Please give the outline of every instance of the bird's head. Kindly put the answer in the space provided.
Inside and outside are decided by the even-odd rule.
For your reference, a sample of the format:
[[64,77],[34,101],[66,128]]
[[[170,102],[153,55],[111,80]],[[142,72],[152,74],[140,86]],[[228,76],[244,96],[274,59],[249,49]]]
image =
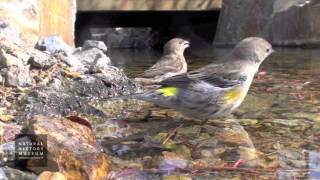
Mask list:
[[164,53],[168,54],[169,53],[174,53],[183,54],[184,50],[190,46],[190,42],[181,38],[174,38],[172,39],[165,44],[164,49]]
[[258,37],[248,37],[239,42],[236,46],[232,52],[232,57],[241,60],[248,60],[252,62],[260,64],[261,63],[271,54],[274,52],[270,43],[262,38]]

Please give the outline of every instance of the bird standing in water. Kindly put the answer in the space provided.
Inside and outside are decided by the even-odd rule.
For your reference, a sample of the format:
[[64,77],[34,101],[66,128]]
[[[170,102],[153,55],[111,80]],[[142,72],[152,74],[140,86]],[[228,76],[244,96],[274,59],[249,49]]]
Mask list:
[[151,86],[151,87],[155,84],[160,82],[167,78],[187,72],[187,64],[183,54],[186,48],[188,48],[190,45],[189,41],[179,38],[173,38],[165,44],[163,54],[159,60],[151,67],[144,72],[141,76],[142,77],[135,78],[135,81],[146,87]]
[[184,114],[201,120],[205,123],[210,118],[220,117],[230,113],[240,105],[246,96],[255,75],[260,65],[273,51],[271,44],[259,37],[249,37],[238,43],[231,53],[226,56],[216,63],[205,66],[199,69],[195,70],[163,80],[162,82],[158,83],[161,87],[155,90],[130,96],[132,98],[153,102],[158,105],[174,109]]

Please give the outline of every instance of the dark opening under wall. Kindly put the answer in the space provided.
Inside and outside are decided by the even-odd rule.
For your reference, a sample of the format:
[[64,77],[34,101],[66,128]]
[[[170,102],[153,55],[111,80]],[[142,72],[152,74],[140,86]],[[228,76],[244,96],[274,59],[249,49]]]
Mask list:
[[169,39],[175,37],[183,37],[191,40],[193,45],[198,45],[200,46],[212,44],[215,33],[219,15],[219,10],[214,10],[206,11],[92,11],[78,12],[76,20],[76,45],[80,47],[85,39],[92,39],[91,32],[89,32],[93,29],[97,30],[105,28],[128,27],[138,28],[145,27],[150,27],[152,32],[157,35],[153,38],[154,43],[151,46],[160,47]]

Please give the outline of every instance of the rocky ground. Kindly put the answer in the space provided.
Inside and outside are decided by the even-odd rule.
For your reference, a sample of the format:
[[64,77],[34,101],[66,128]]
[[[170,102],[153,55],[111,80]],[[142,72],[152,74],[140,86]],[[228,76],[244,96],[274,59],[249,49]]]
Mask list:
[[[44,168],[34,168],[28,161],[25,167],[19,167],[38,174],[44,171],[57,171],[64,172],[63,175],[69,179],[79,179],[87,177],[98,179],[106,176],[110,168],[110,160],[95,141],[95,134],[92,130],[91,123],[79,117],[89,117],[93,119],[103,121],[108,117],[113,117],[115,113],[120,114],[117,104],[124,108],[129,104],[118,102],[105,104],[107,111],[99,110],[98,100],[139,92],[141,87],[125,76],[121,70],[111,65],[111,60],[106,55],[107,47],[103,42],[93,41],[86,41],[81,48],[74,49],[65,44],[59,36],[53,36],[40,39],[34,49],[27,49],[20,46],[7,39],[1,38],[0,43],[0,121],[0,138],[1,142],[0,165],[12,167],[12,161],[8,160],[7,152],[14,150],[12,144],[18,134],[28,133],[35,134],[47,134],[48,164],[54,164]],[[34,179],[35,175],[8,168],[1,169],[9,178],[12,173]],[[115,122],[109,122],[108,126],[117,126]],[[66,116],[70,119],[62,119]],[[88,155],[87,159],[84,154]]]

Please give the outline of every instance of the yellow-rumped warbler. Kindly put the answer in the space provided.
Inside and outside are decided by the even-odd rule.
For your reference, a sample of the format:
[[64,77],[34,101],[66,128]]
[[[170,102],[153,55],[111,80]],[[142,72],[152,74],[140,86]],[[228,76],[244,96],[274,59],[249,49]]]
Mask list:
[[263,60],[269,56],[273,51],[272,46],[264,39],[257,37],[250,37],[241,41],[232,51],[229,55],[225,56],[222,60],[215,64],[211,64],[184,74],[171,77],[159,83],[161,88],[151,91],[139,94],[133,95],[132,98],[153,102],[158,105],[174,109],[190,116],[204,120],[205,123],[208,118],[215,117],[219,117],[230,113],[242,103],[248,91],[255,74]]
[[173,38],[165,44],[163,54],[159,60],[151,67],[144,72],[141,76],[142,77],[135,78],[135,81],[145,86],[154,85],[152,84],[158,83],[167,78],[187,72],[187,64],[183,54],[185,49],[190,45],[189,41],[179,38]]

